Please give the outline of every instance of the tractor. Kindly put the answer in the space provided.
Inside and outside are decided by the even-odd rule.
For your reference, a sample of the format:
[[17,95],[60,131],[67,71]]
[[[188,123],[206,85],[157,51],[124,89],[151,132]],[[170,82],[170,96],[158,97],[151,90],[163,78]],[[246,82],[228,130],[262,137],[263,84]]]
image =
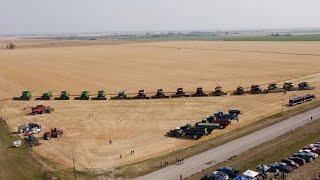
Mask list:
[[268,89],[264,90],[263,93],[271,93],[284,92],[285,90],[281,88],[278,88],[277,84],[276,83],[272,83],[268,85]]
[[81,97],[77,97],[74,99],[79,100],[89,100],[90,99],[90,95],[89,91],[83,91],[80,96]]
[[43,114],[49,114],[55,110],[49,106],[41,105],[37,105],[36,107],[32,107],[31,109],[31,113],[32,115]]
[[167,132],[167,136],[172,137],[180,138],[181,137],[185,136],[186,130],[187,129],[193,126],[190,124],[186,124],[186,125],[179,127],[174,128],[176,129],[170,130],[171,131]]
[[43,95],[39,98],[36,99],[38,100],[51,100],[51,99],[53,95],[52,96],[52,91],[50,91],[43,93]]
[[300,82],[298,85],[298,90],[311,90],[315,89],[315,87],[311,87],[308,82]]
[[111,100],[127,100],[131,99],[131,98],[127,96],[127,94],[125,90],[123,90],[119,92],[117,96],[111,97]]
[[236,90],[232,92],[234,93],[231,94],[236,95],[241,95],[245,94],[244,88],[242,86],[238,86]]
[[172,95],[171,94],[171,98],[178,98],[185,97],[189,97],[189,95],[188,95],[184,92],[183,88],[178,88],[176,92]]
[[29,91],[23,91],[21,96],[19,97],[14,97],[13,100],[23,100],[27,101],[31,99],[32,97],[32,93]]
[[105,94],[104,90],[99,90],[97,95],[98,96],[91,99],[93,100],[107,100],[107,98]]
[[227,93],[222,91],[222,87],[218,85],[212,93],[212,96],[222,96],[227,95]]
[[283,86],[283,89],[286,91],[295,91],[296,89],[293,84],[292,82],[285,82]]
[[163,89],[158,89],[155,95],[150,98],[152,99],[156,99],[169,98],[169,96],[166,96],[163,91]]
[[60,130],[56,128],[54,128],[49,131],[45,133],[44,132],[43,138],[46,140],[50,140],[52,138],[60,138],[62,136],[63,132],[63,130]]
[[60,97],[56,97],[55,100],[69,100],[70,98],[70,93],[66,91],[62,91],[60,94]]
[[151,99],[146,95],[145,90],[139,90],[137,96],[131,98],[134,99]]
[[260,85],[251,85],[250,94],[260,94],[264,91],[260,88]]
[[209,95],[204,92],[202,87],[199,87],[197,88],[195,93],[190,96],[195,97],[205,97]]

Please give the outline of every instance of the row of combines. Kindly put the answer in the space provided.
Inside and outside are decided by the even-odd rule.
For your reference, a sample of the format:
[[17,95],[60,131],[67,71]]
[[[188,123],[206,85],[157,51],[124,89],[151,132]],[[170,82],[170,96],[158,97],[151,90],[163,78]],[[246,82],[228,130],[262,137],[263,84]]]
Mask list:
[[[171,98],[194,97],[220,96],[226,96],[228,92],[224,92],[221,86],[217,86],[214,91],[207,93],[204,91],[202,87],[198,87],[194,93],[189,93],[185,92],[183,88],[178,88],[174,93],[170,95],[166,95],[163,89],[158,89],[154,96],[147,96],[144,90],[139,90],[136,96],[130,96],[124,90],[120,91],[117,95],[109,98],[112,100],[123,100],[146,99],[154,99]],[[275,83],[269,84],[268,89],[263,89],[258,85],[252,85],[250,90],[245,90],[243,87],[239,86],[236,90],[231,93],[232,95],[255,94],[261,94],[283,92],[289,91],[304,90],[311,90],[315,87],[310,86],[308,82],[300,82],[296,88],[291,82],[285,82],[281,88]],[[108,99],[104,90],[98,90],[96,97],[90,98],[90,91],[83,91],[80,96],[73,98],[79,100],[106,100]],[[59,97],[53,98],[52,90],[44,93],[41,97],[37,97],[36,100],[52,100],[50,99],[59,100],[70,100],[71,94],[67,91],[62,91]],[[29,91],[23,91],[21,96],[12,98],[15,100],[30,100],[32,97],[32,93]]]
[[276,93],[289,91],[306,90],[313,90],[315,87],[310,86],[308,82],[302,82],[298,83],[297,88],[293,83],[289,82],[285,82],[282,87],[277,87],[279,86],[275,83],[272,83],[268,85],[267,89],[263,89],[258,85],[255,84],[251,86],[249,91],[246,91],[243,87],[239,86],[236,90],[231,93],[234,95],[253,94],[257,94]]
[[228,110],[230,111],[226,114],[222,112],[218,112],[194,124],[195,125],[187,124],[185,125],[180,127],[176,127],[175,129],[169,131],[166,135],[170,137],[174,137],[179,138],[183,137],[195,139],[198,139],[205,135],[211,134],[215,129],[223,129],[230,125],[232,120],[237,120],[238,122],[238,115],[240,114],[240,110],[233,109],[235,110]]

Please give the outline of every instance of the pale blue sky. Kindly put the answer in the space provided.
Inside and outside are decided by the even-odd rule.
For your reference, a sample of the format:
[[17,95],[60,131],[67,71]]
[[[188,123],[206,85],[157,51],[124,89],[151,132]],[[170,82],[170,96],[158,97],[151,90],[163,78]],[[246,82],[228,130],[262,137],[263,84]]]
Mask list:
[[320,27],[320,0],[0,0],[0,34],[31,33],[52,33],[75,32],[98,32],[131,31],[150,31],[173,30],[205,30],[228,29],[252,29],[257,28],[261,29],[272,28],[299,28]]

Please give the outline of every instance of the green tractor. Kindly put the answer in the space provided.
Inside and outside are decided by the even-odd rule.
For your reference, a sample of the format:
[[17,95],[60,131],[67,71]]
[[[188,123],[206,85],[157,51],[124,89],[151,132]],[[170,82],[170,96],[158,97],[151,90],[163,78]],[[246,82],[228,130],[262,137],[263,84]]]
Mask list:
[[92,100],[107,100],[107,98],[105,94],[104,90],[99,90],[98,93],[97,97],[92,98]]
[[29,91],[23,91],[21,96],[19,97],[14,97],[13,100],[26,100],[27,101],[31,99],[32,97],[32,93]]
[[55,100],[69,100],[70,98],[70,93],[66,91],[62,91],[60,94],[60,97],[55,98]]
[[80,96],[81,97],[77,97],[74,99],[79,100],[89,100],[90,99],[89,95],[90,97],[89,93],[90,95],[89,91],[83,91]]
[[51,100],[52,96],[52,91],[50,91],[43,93],[43,95],[39,98],[36,99],[38,100]]

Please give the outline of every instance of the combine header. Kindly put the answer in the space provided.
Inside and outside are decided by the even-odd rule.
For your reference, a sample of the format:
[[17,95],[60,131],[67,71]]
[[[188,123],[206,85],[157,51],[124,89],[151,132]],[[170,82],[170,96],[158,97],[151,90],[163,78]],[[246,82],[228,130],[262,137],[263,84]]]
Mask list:
[[243,87],[242,86],[238,86],[236,90],[232,92],[234,93],[231,94],[236,95],[241,95],[245,94],[245,91]]
[[222,91],[222,87],[218,85],[212,93],[212,96],[222,96],[227,95],[227,93]]
[[308,82],[302,82],[298,84],[298,90],[311,90],[315,89],[315,87],[311,87]]
[[51,99],[53,95],[52,96],[52,91],[47,91],[49,92],[42,93],[44,94],[40,97],[35,100],[51,100]]
[[70,93],[66,91],[62,91],[60,94],[60,97],[56,97],[55,100],[69,100],[70,98]]
[[80,96],[81,97],[77,97],[74,99],[79,100],[89,100],[90,99],[90,95],[89,91],[83,91]]
[[285,82],[283,86],[283,89],[286,91],[295,91],[296,89],[293,84],[292,82]]
[[55,110],[49,106],[41,105],[37,105],[36,107],[32,107],[31,109],[31,113],[32,115],[43,114],[49,114]]
[[195,97],[205,97],[209,95],[204,92],[202,87],[199,87],[197,88],[195,93],[190,96]]
[[27,101],[31,99],[32,97],[32,93],[29,91],[23,91],[21,96],[19,97],[14,97],[13,100],[22,100]]
[[138,95],[134,97],[131,98],[133,99],[150,99],[150,97],[149,97],[145,94],[145,90],[139,90],[138,93]]
[[178,98],[185,97],[189,97],[189,95],[188,95],[184,92],[183,88],[178,88],[175,94],[171,95],[171,98]]
[[93,100],[107,100],[107,98],[105,94],[104,90],[99,90],[97,95],[98,96],[91,99]]
[[252,85],[250,90],[250,94],[259,94],[263,93],[263,91],[260,87],[260,85]]
[[158,89],[155,95],[150,98],[152,99],[156,99],[169,98],[169,96],[166,96],[163,91],[163,89]]
[[128,96],[125,90],[123,90],[119,92],[117,96],[111,97],[111,100],[128,100],[132,98],[128,97]]

